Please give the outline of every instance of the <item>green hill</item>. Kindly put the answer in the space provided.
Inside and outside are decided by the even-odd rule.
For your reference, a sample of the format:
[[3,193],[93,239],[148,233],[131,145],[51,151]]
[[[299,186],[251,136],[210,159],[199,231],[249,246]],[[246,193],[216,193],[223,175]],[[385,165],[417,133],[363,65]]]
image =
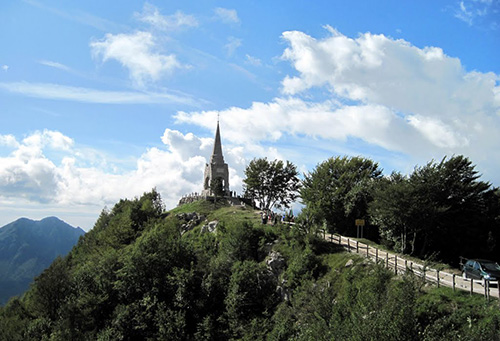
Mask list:
[[482,297],[475,297],[445,289],[432,289],[410,275],[396,278],[387,270],[353,254],[346,253],[316,236],[303,226],[271,225],[261,226],[258,213],[249,208],[199,201],[164,213],[159,194],[153,191],[133,200],[120,200],[111,211],[103,211],[95,225],[66,257],[57,259],[38,277],[29,291],[21,298],[12,300],[0,310],[0,340],[265,340],[441,340],[445,339],[494,340],[499,338],[500,314],[497,303],[486,304]]
[[28,289],[29,285],[37,275],[50,265],[57,256],[66,255],[76,243],[79,237],[85,233],[81,228],[75,228],[55,217],[49,217],[37,222],[26,218],[19,219],[0,228],[0,305],[5,304],[10,297],[21,294]]

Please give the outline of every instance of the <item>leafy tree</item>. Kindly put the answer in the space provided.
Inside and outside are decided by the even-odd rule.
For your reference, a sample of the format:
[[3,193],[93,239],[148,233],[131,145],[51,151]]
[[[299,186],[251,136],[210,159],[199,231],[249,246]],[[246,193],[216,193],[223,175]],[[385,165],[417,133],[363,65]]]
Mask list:
[[279,208],[288,208],[291,203],[297,198],[297,193],[300,187],[300,181],[298,177],[298,173],[295,165],[288,161],[284,162],[280,160],[268,161],[266,157],[252,160],[245,170],[246,177],[243,181],[245,185],[245,195],[250,198],[256,199],[259,204],[261,210],[269,210],[274,207]]
[[277,302],[276,287],[275,279],[266,268],[264,264],[253,261],[237,262],[233,265],[232,272],[227,295],[225,301],[227,308],[227,313],[229,320],[231,329],[236,336],[243,334],[248,326],[254,318],[265,317],[273,309]]
[[[420,221],[420,213],[417,208],[419,205],[419,199],[412,195],[411,184],[408,178],[399,173],[393,172],[389,177],[381,179],[373,192],[374,199],[369,205],[369,212],[371,223],[379,227],[379,232],[383,240],[388,242],[396,250],[400,252],[414,254],[416,238],[422,228]],[[425,203],[425,200],[420,203]]]
[[491,231],[498,227],[498,198],[496,190],[490,188],[490,184],[479,180],[479,175],[471,161],[463,156],[455,156],[449,159],[445,158],[439,163],[431,162],[422,167],[417,167],[408,179],[399,174],[394,174],[380,182],[375,192],[375,199],[370,206],[371,221],[378,225],[382,236],[393,243],[404,252],[414,253],[422,257],[438,253],[440,259],[453,263],[458,263],[458,256],[465,255],[472,257],[487,256],[488,237],[494,242],[495,237]]
[[221,178],[213,178],[210,183],[210,189],[214,196],[215,197],[214,204],[217,202],[217,198],[220,197],[224,196],[223,181]]
[[59,257],[54,260],[54,261],[41,275],[35,278],[35,283],[34,290],[29,291],[28,305],[29,309],[36,312],[37,314],[50,320],[56,320],[59,316],[61,306],[65,301],[70,292],[69,271],[69,265],[67,260]]
[[367,218],[368,205],[372,198],[372,190],[374,181],[380,179],[382,171],[378,168],[378,164],[371,160],[359,157],[335,157],[327,160],[316,166],[313,171],[305,175],[300,193],[302,199],[308,209],[314,216],[317,222],[324,222],[329,230],[345,233],[353,226],[355,219]]

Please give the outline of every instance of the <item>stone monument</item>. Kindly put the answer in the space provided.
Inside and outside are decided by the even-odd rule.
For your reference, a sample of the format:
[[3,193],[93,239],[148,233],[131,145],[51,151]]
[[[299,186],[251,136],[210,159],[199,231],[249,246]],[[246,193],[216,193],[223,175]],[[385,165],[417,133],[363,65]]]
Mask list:
[[217,179],[221,181],[222,187],[222,191],[224,194],[224,196],[230,196],[229,183],[229,177],[228,164],[224,162],[221,143],[219,123],[218,119],[217,124],[213,152],[211,156],[210,161],[205,167],[204,176],[203,190],[201,194],[204,196],[213,196],[214,194],[211,188],[212,181]]

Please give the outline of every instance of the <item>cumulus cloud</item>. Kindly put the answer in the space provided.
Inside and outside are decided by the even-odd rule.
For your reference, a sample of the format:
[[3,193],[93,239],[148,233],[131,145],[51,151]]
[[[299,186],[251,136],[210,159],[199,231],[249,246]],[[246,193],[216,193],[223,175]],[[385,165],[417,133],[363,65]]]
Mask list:
[[151,4],[145,3],[142,13],[135,13],[134,16],[139,20],[148,24],[157,29],[165,31],[170,31],[187,27],[195,27],[199,25],[198,20],[192,15],[185,14],[181,11],[178,11],[172,15],[162,15],[158,9],[158,8]]
[[232,9],[221,8],[219,7],[214,10],[216,18],[224,23],[234,24],[238,24],[240,23],[240,19],[239,18],[236,10]]
[[149,81],[156,81],[166,74],[170,73],[174,70],[183,67],[174,54],[165,55],[156,51],[158,47],[152,33],[144,31],[139,31],[131,34],[118,34],[114,35],[109,33],[102,39],[93,41],[90,44],[93,56],[105,62],[113,59],[117,61],[129,70],[130,77],[137,85],[142,86]]
[[[330,36],[318,39],[297,31],[283,33],[283,38],[289,45],[281,57],[292,64],[298,74],[286,76],[282,82],[283,96],[267,103],[255,102],[248,108],[234,107],[219,111],[178,112],[175,117],[180,122],[198,125],[209,129],[219,113],[225,125],[225,138],[249,151],[254,145],[279,144],[283,141],[282,150],[292,141],[312,154],[320,150],[338,152],[340,144],[349,152],[346,142],[363,141],[363,150],[368,153],[376,148],[403,156],[413,165],[425,163],[431,159],[441,159],[444,155],[463,154],[484,167],[484,173],[494,174],[493,160],[500,158],[497,146],[500,142],[500,96],[499,75],[465,70],[459,59],[449,56],[439,47],[416,47],[406,41],[368,33],[352,38],[346,36],[328,26]],[[324,98],[325,90],[328,95],[329,99]],[[318,92],[323,96],[317,100]]]
[[0,146],[4,146],[11,147],[15,148],[19,146],[19,144],[14,136],[9,134],[10,135],[0,135]]
[[417,128],[435,147],[466,147],[480,136],[469,136],[475,133],[468,128],[487,129],[490,122],[489,117],[500,114],[500,103],[498,99],[498,82],[500,77],[494,73],[466,72],[459,59],[448,56],[438,47],[418,48],[403,40],[396,40],[385,36],[368,33],[362,34],[353,39],[343,35],[332,28],[328,28],[332,34],[328,37],[318,40],[302,32],[284,32],[283,37],[290,45],[284,52],[282,58],[291,62],[298,72],[297,76],[287,76],[282,82],[284,94],[298,95],[312,88],[321,87],[327,88],[334,96],[343,100],[356,101],[362,104],[377,105],[382,106],[406,118],[412,127]]
[[4,64],[3,66],[2,64],[2,70],[4,71],[8,71],[9,67],[9,66]]
[[[174,207],[185,193],[201,192],[203,171],[213,147],[213,138],[199,137],[191,133],[184,134],[178,131],[167,128],[161,138],[165,147],[151,148],[147,150],[138,158],[134,168],[127,170],[116,170],[103,153],[79,148],[73,139],[57,131],[46,130],[35,132],[19,140],[12,135],[0,135],[0,146],[6,146],[12,150],[8,155],[0,155],[0,204],[9,206],[12,200],[25,202],[26,207],[35,203],[48,206],[61,211],[66,212],[77,207],[87,214],[93,214],[94,219],[105,205],[112,205],[121,198],[131,198],[155,187],[160,192],[165,203],[168,208]],[[248,161],[240,148],[223,145],[224,154],[231,167],[231,186],[233,190],[241,191],[242,180],[241,173]]]
[[331,139],[345,141],[351,136],[391,150],[402,151],[407,148],[412,148],[415,140],[403,145],[399,139],[400,133],[416,140],[419,136],[418,132],[411,128],[406,121],[388,108],[378,105],[345,106],[336,101],[310,102],[297,98],[285,98],[277,98],[269,103],[254,102],[248,109],[234,107],[222,111],[178,112],[175,116],[178,122],[200,125],[206,128],[210,128],[218,114],[223,118],[225,128],[224,137],[233,143],[242,145],[247,148],[266,141],[277,142],[286,135],[290,135],[298,137],[304,136],[314,139],[319,138],[327,140]]

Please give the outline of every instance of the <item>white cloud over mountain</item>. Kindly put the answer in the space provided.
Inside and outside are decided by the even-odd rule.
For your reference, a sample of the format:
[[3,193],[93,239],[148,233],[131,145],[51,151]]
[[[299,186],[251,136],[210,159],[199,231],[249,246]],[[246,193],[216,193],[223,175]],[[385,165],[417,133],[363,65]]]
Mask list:
[[[34,132],[20,141],[11,135],[0,135],[0,145],[11,149],[9,156],[0,157],[0,202],[7,210],[12,199],[22,199],[40,205],[49,205],[56,208],[93,207],[92,220],[105,205],[112,205],[121,198],[130,198],[141,194],[155,187],[160,192],[167,207],[174,207],[183,195],[201,191],[203,170],[212,150],[213,138],[199,138],[191,133],[183,134],[176,130],[166,129],[161,139],[164,144],[163,148],[154,147],[147,150],[137,159],[135,167],[129,170],[113,171],[114,168],[106,156],[98,152],[81,148],[70,138],[59,132],[47,130]],[[241,191],[241,174],[247,161],[243,159],[241,149],[225,147],[224,151],[226,160],[231,166],[231,185],[233,190]]]

